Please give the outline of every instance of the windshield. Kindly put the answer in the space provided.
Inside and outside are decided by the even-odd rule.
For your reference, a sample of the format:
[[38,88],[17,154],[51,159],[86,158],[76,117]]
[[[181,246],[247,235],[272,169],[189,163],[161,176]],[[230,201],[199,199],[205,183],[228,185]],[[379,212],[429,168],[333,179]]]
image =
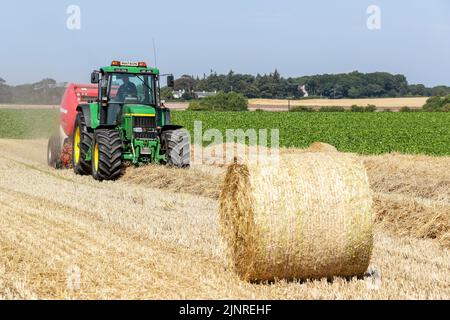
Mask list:
[[108,74],[108,89],[107,93],[110,103],[133,103],[149,105],[156,105],[155,84],[155,77],[152,75],[126,74],[120,73],[122,74]]

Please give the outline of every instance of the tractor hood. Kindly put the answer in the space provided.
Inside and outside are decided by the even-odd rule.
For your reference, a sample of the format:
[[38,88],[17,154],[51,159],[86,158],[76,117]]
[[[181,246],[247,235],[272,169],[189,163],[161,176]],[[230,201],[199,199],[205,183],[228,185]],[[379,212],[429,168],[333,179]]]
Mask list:
[[151,106],[147,105],[131,104],[125,104],[123,107],[123,114],[126,115],[136,115],[134,116],[143,115],[155,115],[156,113],[155,108]]

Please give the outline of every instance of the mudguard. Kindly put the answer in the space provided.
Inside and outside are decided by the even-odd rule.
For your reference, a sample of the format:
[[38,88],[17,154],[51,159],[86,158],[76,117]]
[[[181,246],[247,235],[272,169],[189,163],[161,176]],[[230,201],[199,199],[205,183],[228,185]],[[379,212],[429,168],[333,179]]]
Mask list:
[[92,128],[92,123],[91,112],[89,104],[82,104],[84,105],[80,105],[77,107],[77,111],[82,112],[85,120],[86,125],[88,128]]

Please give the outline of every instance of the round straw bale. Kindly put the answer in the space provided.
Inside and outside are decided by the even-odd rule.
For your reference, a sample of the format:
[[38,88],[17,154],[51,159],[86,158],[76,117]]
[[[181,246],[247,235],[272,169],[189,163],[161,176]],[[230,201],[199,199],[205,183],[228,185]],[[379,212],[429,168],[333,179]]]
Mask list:
[[333,146],[329,144],[320,142],[313,142],[315,143],[311,144],[307,150],[307,151],[312,152],[337,152],[337,149]]
[[228,245],[230,260],[237,272],[245,281],[270,281],[278,279],[304,279],[358,276],[363,275],[367,269],[370,261],[373,242],[372,196],[365,169],[356,157],[350,155],[335,153],[308,153],[283,155],[277,164],[245,164],[237,163],[229,165],[220,198],[220,217],[221,231]]
[[270,156],[275,152],[274,150],[263,146],[257,145],[250,146],[245,144],[235,143],[226,143],[222,144],[217,144],[207,147],[202,150],[202,162],[206,164],[222,167],[228,166],[236,161],[240,163],[251,161],[257,162],[260,161],[270,161]]

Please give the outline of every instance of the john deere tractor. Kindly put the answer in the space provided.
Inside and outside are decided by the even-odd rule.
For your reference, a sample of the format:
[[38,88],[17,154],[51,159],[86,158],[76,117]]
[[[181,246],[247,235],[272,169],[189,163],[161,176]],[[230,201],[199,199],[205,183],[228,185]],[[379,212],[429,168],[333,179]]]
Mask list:
[[[75,116],[72,136],[72,162],[74,171],[78,174],[85,175],[91,174],[96,180],[113,180],[119,178],[125,164],[138,165],[154,163],[161,164],[182,168],[187,168],[190,164],[190,136],[181,126],[172,125],[170,119],[170,111],[160,101],[160,74],[158,69],[150,68],[143,62],[138,63],[113,61],[111,65],[91,73],[91,82],[98,85],[98,97],[94,100],[77,106]],[[173,87],[173,75],[167,75],[168,86]]]

